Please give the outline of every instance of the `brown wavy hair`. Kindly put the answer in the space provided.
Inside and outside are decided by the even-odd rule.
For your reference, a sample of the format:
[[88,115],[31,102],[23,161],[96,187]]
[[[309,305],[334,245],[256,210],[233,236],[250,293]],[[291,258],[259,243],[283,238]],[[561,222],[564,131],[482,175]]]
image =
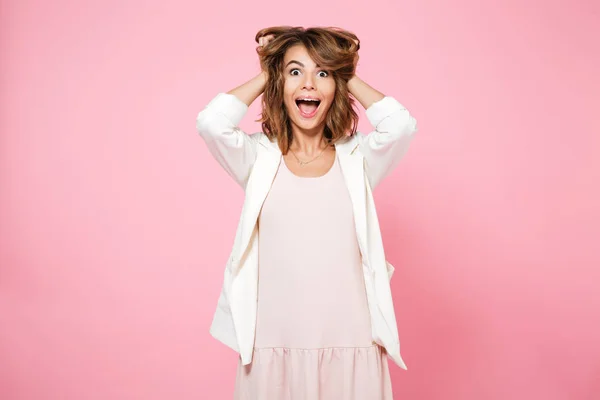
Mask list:
[[335,81],[336,86],[333,103],[328,111],[325,122],[324,135],[327,142],[332,144],[345,137],[354,135],[357,129],[358,115],[354,108],[356,102],[350,95],[347,84],[354,74],[354,58],[360,47],[360,42],[354,33],[335,27],[313,27],[309,28],[285,26],[278,26],[262,29],[256,35],[255,40],[258,44],[260,37],[274,35],[271,40],[265,47],[257,47],[261,68],[268,75],[262,99],[262,117],[254,122],[261,122],[263,132],[272,140],[276,138],[282,153],[286,155],[293,139],[290,120],[283,99],[285,77],[283,73],[283,61],[287,50],[294,45],[303,44],[313,61],[329,72]]

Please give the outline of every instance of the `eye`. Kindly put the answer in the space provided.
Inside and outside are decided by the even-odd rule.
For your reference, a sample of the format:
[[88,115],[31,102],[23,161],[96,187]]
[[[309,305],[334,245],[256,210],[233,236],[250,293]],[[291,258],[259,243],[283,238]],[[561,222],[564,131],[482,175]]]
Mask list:
[[[319,71],[319,74],[325,74],[323,75],[319,75],[324,78],[329,76],[329,73],[327,71],[323,70]],[[297,76],[297,74],[294,74],[294,71],[296,71],[300,72],[301,71],[297,68],[292,68],[289,73],[293,76]]]

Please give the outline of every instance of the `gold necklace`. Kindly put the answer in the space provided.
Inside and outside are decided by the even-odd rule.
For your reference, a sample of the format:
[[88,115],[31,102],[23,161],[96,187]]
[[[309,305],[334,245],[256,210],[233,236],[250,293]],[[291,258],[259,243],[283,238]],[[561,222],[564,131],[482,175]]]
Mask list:
[[325,150],[326,150],[328,146],[326,146],[318,155],[309,161],[301,161],[297,156],[294,151],[290,148],[290,150],[294,156],[297,160],[301,167],[313,161],[322,155]]

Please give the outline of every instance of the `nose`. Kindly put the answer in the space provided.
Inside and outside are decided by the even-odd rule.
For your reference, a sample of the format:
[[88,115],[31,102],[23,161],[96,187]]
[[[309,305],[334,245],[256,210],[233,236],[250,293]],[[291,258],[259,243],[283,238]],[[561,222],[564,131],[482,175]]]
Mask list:
[[305,78],[303,82],[303,89],[314,89],[314,77],[310,74],[304,74]]

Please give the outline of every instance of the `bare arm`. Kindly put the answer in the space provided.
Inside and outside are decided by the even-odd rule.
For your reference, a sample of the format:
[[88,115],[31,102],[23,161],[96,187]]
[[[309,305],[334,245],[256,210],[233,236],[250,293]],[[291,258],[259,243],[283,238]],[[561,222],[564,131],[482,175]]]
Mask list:
[[417,128],[415,119],[404,106],[391,96],[386,96],[369,85],[355,75],[348,82],[348,88],[350,92],[361,104],[366,110],[366,114],[375,130],[367,135],[358,133],[361,151],[365,158],[367,176],[373,190],[383,179],[393,171],[406,152]]
[[229,94],[235,95],[239,99],[244,102],[249,107],[264,90],[267,78],[266,77],[266,72],[262,71],[260,73],[248,81],[227,92]]
[[354,75],[348,82],[348,89],[353,96],[358,100],[365,109],[367,109],[374,103],[384,98],[384,94],[378,91],[359,78],[358,76]]
[[[257,156],[257,142],[260,135],[248,135],[240,129],[238,125],[250,106],[264,91],[267,79],[267,74],[264,70],[248,81],[227,92],[221,92],[198,114],[196,125],[198,131],[205,141],[211,153],[219,163],[235,181],[245,189],[252,168]],[[259,38],[259,46],[264,46],[272,39],[273,35]]]
[[205,140],[209,150],[216,160],[239,185],[245,188],[253,165],[257,157],[256,144],[258,136],[254,135],[250,136],[239,128],[239,124],[246,113],[248,108],[263,91],[266,83],[266,74],[262,72],[253,78],[226,93],[220,93],[214,98],[209,103],[198,115],[196,125],[198,131]]

